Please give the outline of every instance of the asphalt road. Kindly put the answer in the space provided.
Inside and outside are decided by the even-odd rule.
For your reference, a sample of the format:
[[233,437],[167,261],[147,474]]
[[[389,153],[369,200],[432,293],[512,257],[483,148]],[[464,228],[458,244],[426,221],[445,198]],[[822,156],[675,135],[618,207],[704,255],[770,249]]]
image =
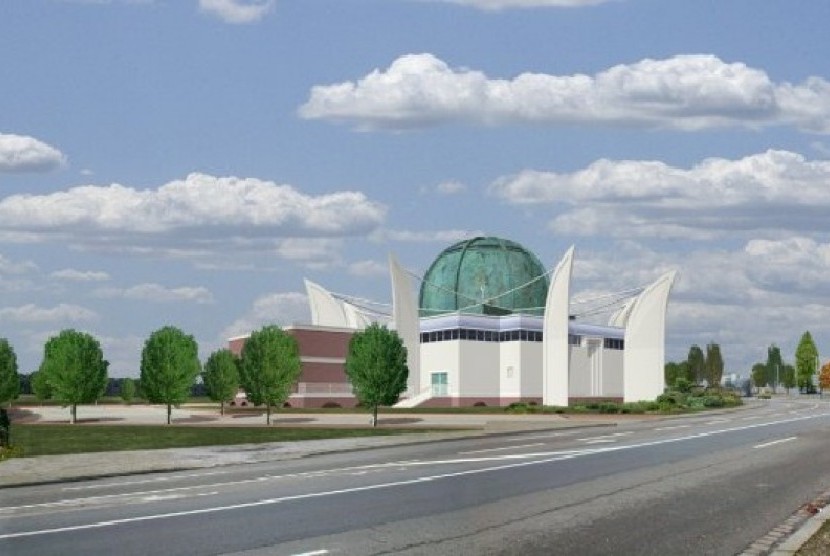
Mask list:
[[75,554],[306,554],[566,554],[595,555],[736,554],[790,516],[798,507],[830,487],[830,403],[808,400],[759,402],[733,413],[687,417],[611,427],[534,432],[317,456],[304,460],[7,489],[0,490],[0,554],[26,555]]

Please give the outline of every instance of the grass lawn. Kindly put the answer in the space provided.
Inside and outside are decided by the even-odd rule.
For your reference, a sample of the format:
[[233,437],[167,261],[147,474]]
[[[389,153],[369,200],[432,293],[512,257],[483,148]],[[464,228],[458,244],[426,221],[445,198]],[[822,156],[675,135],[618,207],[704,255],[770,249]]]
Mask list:
[[219,445],[310,440],[393,435],[428,432],[424,429],[317,428],[257,427],[223,427],[111,425],[48,425],[12,424],[12,444],[22,447],[24,456],[50,455],[75,453]]

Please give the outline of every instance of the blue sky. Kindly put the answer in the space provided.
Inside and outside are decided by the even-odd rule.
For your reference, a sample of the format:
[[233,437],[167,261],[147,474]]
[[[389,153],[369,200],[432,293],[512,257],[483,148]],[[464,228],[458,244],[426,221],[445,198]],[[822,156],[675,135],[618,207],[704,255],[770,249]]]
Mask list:
[[575,243],[574,287],[577,298],[642,286],[671,268],[682,274],[669,305],[667,357],[683,358],[691,343],[720,342],[729,371],[745,374],[774,341],[790,361],[801,332],[811,330],[822,353],[830,347],[830,287],[830,62],[826,32],[830,4],[824,1],[506,0],[11,0],[0,5],[0,334],[14,343],[23,373],[37,369],[45,339],[66,327],[81,329],[100,337],[113,376],[137,376],[142,343],[154,329],[172,323],[198,338],[203,359],[231,336],[270,322],[285,324],[309,320],[301,279],[306,277],[335,291],[389,301],[386,255],[393,251],[407,268],[422,273],[439,251],[456,240],[479,234],[501,235],[526,245],[550,267]]

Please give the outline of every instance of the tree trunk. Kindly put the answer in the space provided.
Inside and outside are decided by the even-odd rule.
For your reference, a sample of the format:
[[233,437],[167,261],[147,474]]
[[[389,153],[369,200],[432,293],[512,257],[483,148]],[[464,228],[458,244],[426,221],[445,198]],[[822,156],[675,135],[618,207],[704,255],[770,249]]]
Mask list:
[[267,410],[266,414],[267,416],[266,420],[266,424],[269,425],[271,424],[271,418],[270,420],[271,414],[271,407],[269,402],[267,405],[266,403]]
[[372,427],[375,428],[377,427],[378,419],[377,414],[378,416],[378,407],[377,405],[373,407],[373,412]]
[[171,415],[172,409],[171,404],[167,404],[167,424],[170,425],[171,423]]
[[220,401],[220,415],[223,416],[224,416],[224,401]]
[[72,404],[71,406],[70,413],[70,424],[75,424],[76,422],[76,404]]

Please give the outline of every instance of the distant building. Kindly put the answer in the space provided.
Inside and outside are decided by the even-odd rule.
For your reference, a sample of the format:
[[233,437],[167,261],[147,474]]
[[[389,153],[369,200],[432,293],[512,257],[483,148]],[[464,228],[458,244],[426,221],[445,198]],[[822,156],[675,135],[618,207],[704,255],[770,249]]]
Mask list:
[[[506,405],[519,400],[562,406],[581,400],[639,401],[655,399],[663,390],[665,318],[669,294],[677,273],[669,272],[625,302],[603,326],[575,321],[571,311],[570,282],[574,251],[571,247],[556,267],[547,272],[537,258],[519,244],[502,238],[480,237],[456,243],[440,253],[421,280],[417,305],[409,274],[390,256],[390,268],[393,290],[391,325],[401,336],[408,351],[409,382],[399,407],[432,406]],[[289,403],[296,407],[318,407],[326,404],[355,405],[344,370],[349,338],[377,317],[356,304],[337,297],[319,285],[306,281],[312,325],[285,328],[299,342],[303,372]],[[239,352],[244,341],[244,337],[229,340],[231,349]]]

